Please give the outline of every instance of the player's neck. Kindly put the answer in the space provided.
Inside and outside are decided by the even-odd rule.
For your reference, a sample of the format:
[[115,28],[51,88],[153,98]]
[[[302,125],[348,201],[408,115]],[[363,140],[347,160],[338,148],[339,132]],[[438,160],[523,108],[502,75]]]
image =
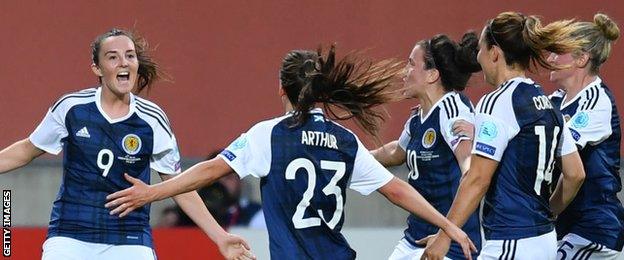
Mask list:
[[574,75],[561,83],[561,86],[566,92],[564,103],[573,98],[587,86],[597,79],[597,75],[590,75],[586,73],[583,73],[578,75]]
[[104,87],[103,87],[100,98],[100,102],[103,112],[106,113],[109,118],[114,119],[123,117],[128,114],[130,109],[129,105],[130,101],[130,94],[122,95],[117,95]]
[[435,85],[437,86],[431,86],[426,90],[424,94],[418,97],[419,103],[421,107],[422,114],[425,115],[431,110],[433,105],[441,99],[446,93],[443,87],[441,86]]
[[521,77],[526,78],[526,74],[525,70],[521,69],[518,69],[514,67],[510,67],[505,65],[505,68],[500,70],[499,71],[495,78],[495,87],[497,87],[509,80],[517,77]]

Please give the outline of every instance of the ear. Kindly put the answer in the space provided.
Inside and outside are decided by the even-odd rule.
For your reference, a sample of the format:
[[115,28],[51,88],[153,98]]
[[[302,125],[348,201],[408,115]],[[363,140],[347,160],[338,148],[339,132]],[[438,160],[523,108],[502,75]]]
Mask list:
[[582,52],[575,60],[575,65],[580,68],[584,68],[588,65],[590,58],[588,53],[584,52]]
[[96,76],[100,77],[104,76],[103,75],[99,67],[94,63],[92,63],[91,66],[92,71]]
[[503,53],[501,48],[500,47],[496,45],[492,45],[492,48],[488,51],[490,51],[490,57],[492,62],[494,63],[498,61],[503,57]]
[[433,68],[434,69],[427,70],[427,74],[426,81],[430,84],[435,82],[439,80],[440,76],[439,72],[437,69]]

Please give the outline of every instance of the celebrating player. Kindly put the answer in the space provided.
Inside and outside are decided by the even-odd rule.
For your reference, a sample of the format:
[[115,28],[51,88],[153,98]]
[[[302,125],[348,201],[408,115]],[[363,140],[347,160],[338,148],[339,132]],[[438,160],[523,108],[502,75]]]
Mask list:
[[[132,188],[110,195],[107,207],[115,208],[112,212],[122,216],[142,205],[206,185],[234,169],[241,178],[250,175],[261,179],[262,202],[269,234],[271,259],[354,259],[356,255],[340,232],[344,221],[344,207],[347,186],[365,195],[377,190],[391,201],[423,219],[439,227],[454,240],[460,243],[467,258],[474,246],[463,231],[451,224],[408,184],[396,178],[374,159],[369,152],[352,132],[334,122],[332,118],[345,119],[353,117],[369,133],[376,134],[380,113],[370,108],[391,100],[387,88],[402,69],[399,63],[386,61],[372,63],[350,56],[336,61],[333,45],[325,57],[319,52],[297,50],[289,52],[283,61],[280,73],[280,94],[286,115],[257,123],[222,152],[219,158],[197,164],[177,177],[157,185],[149,186],[137,180]],[[341,108],[346,114],[336,111],[335,107]]]
[[556,66],[565,66],[569,68],[551,71],[550,79],[563,89],[556,92],[550,97],[553,105],[560,109],[576,142],[587,176],[575,199],[571,203],[558,217],[556,222],[557,234],[560,240],[558,254],[558,259],[616,259],[624,244],[624,209],[616,194],[621,190],[621,182],[619,174],[620,164],[620,141],[621,135],[619,115],[613,95],[598,75],[600,66],[608,59],[611,49],[611,43],[619,37],[619,30],[616,24],[605,14],[595,14],[593,22],[575,22],[573,38],[585,42],[580,48],[567,52],[550,54],[549,60]]
[[[526,71],[535,63],[550,69],[557,69],[542,56],[543,51],[562,53],[577,49],[583,42],[570,38],[571,21],[558,21],[542,27],[538,18],[514,12],[504,12],[488,22],[481,34],[478,57],[486,80],[491,86],[497,86],[496,90],[482,97],[476,108],[475,121],[476,130],[470,169],[463,178],[448,216],[449,220],[460,226],[465,224],[484,196],[483,222],[485,241],[478,259],[555,259],[557,246],[552,214],[558,214],[570,203],[581,185],[585,175],[569,129],[565,126],[560,112],[554,108],[540,86],[526,76]],[[441,259],[448,250],[450,242],[446,235],[440,232],[428,242],[423,259]],[[551,181],[555,161],[561,159],[563,174],[560,183]],[[551,198],[552,185],[557,183]]]
[[[429,202],[444,215],[448,212],[462,176],[469,168],[471,143],[470,137],[453,132],[453,124],[462,120],[473,123],[473,108],[468,98],[461,93],[472,73],[481,70],[476,58],[478,47],[478,36],[474,33],[466,33],[458,45],[445,35],[437,35],[430,39],[418,42],[409,56],[405,81],[405,95],[419,100],[419,106],[408,120],[398,141],[393,141],[371,153],[383,166],[395,166],[406,162],[409,169],[408,182]],[[407,221],[409,226],[405,231],[405,236],[396,247],[389,259],[419,259],[425,249],[415,241],[436,233],[439,229],[414,215],[410,215]],[[481,244],[480,226],[478,212],[474,212],[463,228],[479,250]],[[453,243],[447,257],[455,259],[465,259],[460,244]],[[465,133],[471,137],[473,133]]]
[[[163,181],[180,172],[180,158],[175,138],[165,114],[156,104],[133,95],[150,86],[160,77],[159,66],[148,56],[146,43],[143,39],[123,30],[113,29],[97,37],[92,45],[93,73],[99,78],[100,86],[65,95],[52,105],[43,120],[29,138],[17,142],[0,152],[0,174],[23,166],[44,153],[57,154],[64,150],[63,171],[63,180],[52,210],[47,238],[43,246],[43,260],[68,259],[155,259],[149,222],[149,205],[140,208],[123,219],[109,214],[109,210],[104,207],[106,195],[128,187],[124,173],[149,183],[150,168],[160,172]],[[245,241],[224,231],[211,216],[195,191],[173,197],[175,201],[217,244],[222,254],[229,259],[250,256]]]

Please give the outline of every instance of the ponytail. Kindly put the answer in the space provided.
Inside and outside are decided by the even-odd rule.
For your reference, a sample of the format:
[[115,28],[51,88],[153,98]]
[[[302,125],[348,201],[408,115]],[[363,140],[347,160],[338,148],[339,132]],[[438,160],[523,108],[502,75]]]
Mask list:
[[[337,61],[335,55],[335,44],[331,46],[325,57],[320,47],[316,53],[309,51],[292,51],[285,57],[280,74],[282,86],[294,108],[293,127],[304,124],[309,116],[308,111],[313,108],[315,104],[322,103],[330,118],[338,120],[346,120],[354,118],[357,124],[367,133],[376,137],[379,129],[379,123],[384,119],[382,113],[373,109],[377,106],[394,100],[398,98],[395,91],[388,90],[403,70],[403,64],[391,59],[374,62],[363,59],[352,53]],[[336,107],[346,113],[337,112]]]

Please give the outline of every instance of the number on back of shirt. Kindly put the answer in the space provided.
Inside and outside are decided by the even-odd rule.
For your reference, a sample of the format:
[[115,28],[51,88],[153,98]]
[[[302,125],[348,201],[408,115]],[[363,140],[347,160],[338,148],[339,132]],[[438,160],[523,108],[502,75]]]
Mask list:
[[552,174],[554,166],[554,157],[558,142],[557,136],[558,136],[560,129],[558,126],[554,126],[554,131],[552,137],[550,149],[547,149],[547,137],[544,125],[537,125],[534,130],[539,139],[539,146],[538,163],[536,171],[536,178],[534,186],[534,189],[537,195],[541,195],[542,182],[546,181],[548,184],[552,183]]
[[295,180],[298,169],[304,169],[307,175],[308,184],[301,201],[300,201],[292,218],[295,229],[301,229],[321,225],[321,220],[327,224],[332,229],[337,225],[341,218],[343,209],[342,189],[337,184],[345,174],[347,165],[343,162],[320,160],[321,169],[335,171],[335,174],[326,186],[322,190],[325,195],[335,195],[336,204],[336,208],[330,220],[325,219],[322,210],[318,210],[319,217],[312,217],[304,218],[307,207],[310,206],[310,202],[314,194],[314,190],[316,185],[316,170],[314,164],[309,160],[305,158],[299,158],[292,161],[287,167],[285,174],[286,180]]

